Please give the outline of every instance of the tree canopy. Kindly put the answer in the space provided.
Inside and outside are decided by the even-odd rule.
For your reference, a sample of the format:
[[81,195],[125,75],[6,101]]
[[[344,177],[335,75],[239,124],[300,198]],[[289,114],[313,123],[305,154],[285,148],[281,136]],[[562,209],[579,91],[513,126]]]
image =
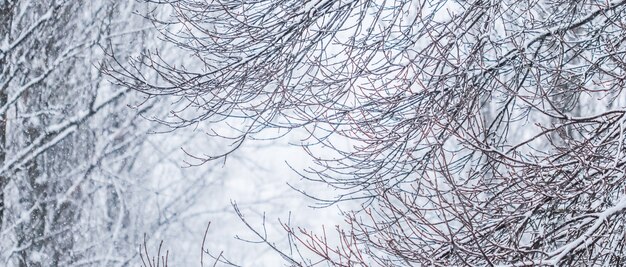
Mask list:
[[[178,49],[150,51],[135,59],[131,67],[111,65],[117,83],[153,96],[175,96],[185,108],[172,110],[170,117],[159,122],[176,129],[201,124],[207,125],[226,124],[237,130],[233,133],[208,132],[213,136],[234,142],[226,151],[195,156],[202,162],[224,157],[268,129],[307,131],[308,136],[300,145],[311,155],[318,167],[300,171],[302,177],[334,187],[338,197],[321,201],[360,201],[362,208],[344,212],[350,229],[338,229],[339,244],[330,244],[324,236],[286,226],[300,244],[329,264],[341,266],[370,265],[491,265],[514,266],[539,265],[622,265],[625,257],[624,210],[626,206],[624,144],[624,81],[625,1],[549,1],[537,0],[474,1],[418,0],[378,1],[371,0],[249,1],[219,0],[211,1],[184,0],[154,3],[175,11],[172,17],[147,16],[161,31],[161,37]],[[182,66],[163,58],[164,53],[177,53],[191,57],[194,62]],[[313,265],[316,261],[293,257],[290,262],[296,265]],[[349,140],[350,147],[337,146],[337,140]],[[159,76],[158,81],[143,78],[151,75]]]

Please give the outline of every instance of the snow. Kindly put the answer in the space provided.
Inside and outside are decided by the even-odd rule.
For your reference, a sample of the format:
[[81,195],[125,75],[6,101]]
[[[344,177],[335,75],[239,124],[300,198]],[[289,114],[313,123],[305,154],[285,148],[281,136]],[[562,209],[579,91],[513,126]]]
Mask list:
[[[626,103],[622,86],[622,50],[614,42],[623,36],[619,17],[626,0],[576,4],[579,12],[566,17],[566,3],[542,1],[524,7],[510,1],[479,7],[475,1],[352,1],[313,0],[298,4],[272,6],[273,1],[249,2],[220,6],[214,1],[179,1],[175,5],[101,1],[23,1],[17,1],[0,41],[0,88],[7,95],[0,107],[1,124],[0,179],[3,209],[0,223],[0,261],[11,267],[21,261],[45,264],[60,253],[58,266],[122,266],[139,264],[137,248],[145,236],[150,252],[163,239],[172,266],[197,266],[205,226],[211,222],[204,248],[247,266],[277,266],[291,263],[283,254],[294,248],[281,222],[325,237],[299,245],[306,257],[320,258],[301,246],[327,240],[330,248],[362,238],[360,248],[369,258],[401,264],[461,264],[445,256],[452,252],[475,265],[519,266],[540,264],[556,266],[575,252],[598,258],[594,245],[613,251],[626,208],[623,164]],[[551,235],[552,244],[539,244],[535,260],[512,261],[540,236]],[[343,239],[325,230],[335,226],[349,234],[351,221],[340,211],[354,212],[357,235]],[[327,208],[319,208],[321,198],[343,200]],[[320,172],[309,176],[317,182],[301,178],[301,172],[314,169]],[[223,158],[204,160],[238,147]],[[355,257],[353,250],[344,255],[331,255],[342,259]],[[585,31],[559,35],[579,28]],[[308,198],[294,188],[318,198]],[[477,235],[487,241],[474,242]]]

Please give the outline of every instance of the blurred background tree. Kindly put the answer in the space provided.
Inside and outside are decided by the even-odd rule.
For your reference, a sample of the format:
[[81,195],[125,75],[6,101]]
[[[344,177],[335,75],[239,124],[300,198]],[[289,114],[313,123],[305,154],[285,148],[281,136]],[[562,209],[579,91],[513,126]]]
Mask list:
[[[202,196],[224,184],[216,178],[224,175],[224,171],[214,168],[180,170],[184,154],[178,148],[197,139],[194,132],[176,136],[149,134],[158,130],[145,116],[165,116],[170,104],[165,101],[149,99],[139,93],[111,84],[99,69],[110,60],[109,54],[127,57],[155,47],[166,48],[167,44],[154,42],[156,32],[152,24],[141,17],[149,12],[149,5],[133,1],[70,1],[48,0],[40,1],[8,0],[0,3],[0,160],[0,266],[129,266],[137,263],[139,246],[145,232],[156,238],[188,237],[185,231],[202,231],[207,212],[215,206],[199,209],[197,205]],[[174,263],[182,263],[183,257],[174,257]],[[189,221],[195,216],[201,216],[200,220]],[[193,245],[200,241],[190,240]]]

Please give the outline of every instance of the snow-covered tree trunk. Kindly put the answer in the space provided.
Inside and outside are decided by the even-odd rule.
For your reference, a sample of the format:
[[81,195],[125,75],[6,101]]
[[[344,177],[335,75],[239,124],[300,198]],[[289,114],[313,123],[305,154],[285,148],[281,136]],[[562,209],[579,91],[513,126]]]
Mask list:
[[[125,176],[137,170],[131,167],[115,169],[112,174],[104,175],[107,162],[129,157],[145,138],[146,129],[140,129],[135,125],[142,119],[127,107],[128,103],[137,95],[112,86],[104,80],[96,66],[106,60],[104,50],[114,45],[118,54],[127,53],[129,35],[142,32],[142,23],[129,27],[130,20],[141,21],[130,13],[134,1],[16,1],[1,1],[0,28],[1,76],[0,115],[3,119],[0,131],[0,141],[3,145],[0,154],[0,184],[2,188],[0,217],[3,227],[0,233],[3,261],[16,266],[70,266],[74,264],[99,265],[105,261],[118,264],[134,256],[134,239],[119,243],[117,238],[126,235],[126,231],[137,231],[125,217],[106,210],[123,210],[122,199],[130,199],[110,193],[116,176]],[[110,114],[125,114],[116,121],[117,125],[108,125]],[[101,203],[100,195],[108,195],[117,201]],[[116,153],[121,147],[128,147],[128,153]],[[142,217],[132,223],[143,224]],[[123,139],[121,131],[129,131]],[[99,228],[104,223],[110,227]],[[117,221],[125,222],[118,226]]]
[[[13,12],[14,5],[14,1],[2,1],[0,4],[0,37],[4,40],[8,40],[9,36],[10,23]],[[8,85],[9,69],[6,65],[6,58],[4,50],[3,48],[0,52],[0,106],[6,106],[8,97],[7,90]],[[6,157],[7,118],[6,113],[0,114],[0,164],[4,164]],[[2,231],[5,214],[5,196],[4,191],[7,181],[7,177],[0,174],[0,229]]]

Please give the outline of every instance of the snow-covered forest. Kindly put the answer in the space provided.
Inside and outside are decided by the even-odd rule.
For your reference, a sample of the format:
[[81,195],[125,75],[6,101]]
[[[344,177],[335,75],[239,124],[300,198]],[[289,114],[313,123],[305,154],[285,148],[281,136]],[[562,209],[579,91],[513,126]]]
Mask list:
[[503,0],[0,0],[0,266],[515,266],[626,266],[626,93],[626,48],[626,1]]

